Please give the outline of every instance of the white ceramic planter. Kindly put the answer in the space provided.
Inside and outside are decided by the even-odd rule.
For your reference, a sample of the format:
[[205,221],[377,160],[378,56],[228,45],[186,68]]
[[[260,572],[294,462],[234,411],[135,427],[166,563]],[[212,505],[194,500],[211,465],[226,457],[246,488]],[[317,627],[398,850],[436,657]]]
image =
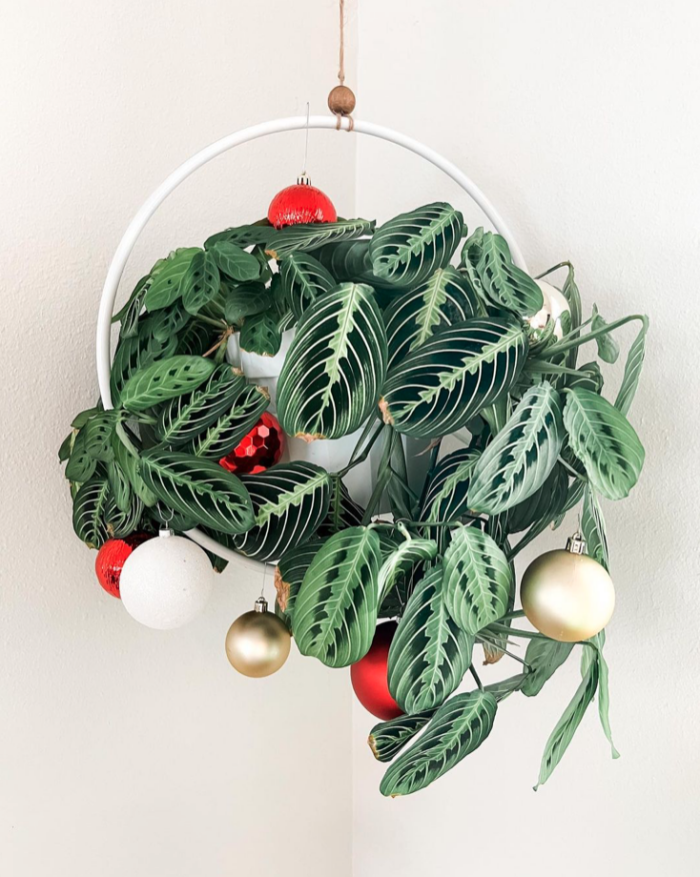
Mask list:
[[[263,356],[245,351],[240,346],[238,332],[230,336],[227,347],[227,361],[243,371],[250,382],[267,388],[271,399],[270,411],[276,413],[276,400],[277,384],[285,358],[295,334],[295,328],[283,332],[281,350],[274,356]],[[362,434],[362,428],[338,440],[319,440],[309,443],[293,437],[288,437],[285,459],[307,461],[318,465],[331,472],[339,471],[346,465]],[[361,505],[365,505],[369,500],[376,475],[377,461],[375,448],[367,460],[353,468],[344,480],[352,497]]]

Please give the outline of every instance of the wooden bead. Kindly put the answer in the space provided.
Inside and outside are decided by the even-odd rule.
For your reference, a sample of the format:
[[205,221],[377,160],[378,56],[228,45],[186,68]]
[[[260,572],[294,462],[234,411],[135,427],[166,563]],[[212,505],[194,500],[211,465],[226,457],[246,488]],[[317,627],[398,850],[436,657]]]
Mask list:
[[331,112],[346,116],[352,113],[356,104],[356,99],[354,93],[349,87],[342,85],[338,85],[331,90],[328,99],[328,106]]

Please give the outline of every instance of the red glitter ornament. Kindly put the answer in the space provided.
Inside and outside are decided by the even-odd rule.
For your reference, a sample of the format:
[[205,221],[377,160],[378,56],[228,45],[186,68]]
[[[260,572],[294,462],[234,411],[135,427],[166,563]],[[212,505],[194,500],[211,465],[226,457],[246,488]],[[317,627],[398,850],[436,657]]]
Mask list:
[[95,571],[99,582],[105,591],[116,598],[120,598],[120,577],[124,563],[136,547],[152,538],[152,534],[138,532],[122,538],[111,538],[102,545],[98,552],[95,564]]
[[388,621],[377,626],[372,644],[367,654],[359,661],[351,666],[351,680],[354,691],[361,704],[376,717],[384,721],[401,716],[403,712],[391,695],[388,687],[387,670],[389,649],[397,627],[396,622]]
[[272,414],[265,412],[256,424],[231,452],[219,461],[220,465],[229,471],[238,474],[257,474],[264,471],[279,461],[284,451],[285,443],[285,435],[278,421]]
[[312,186],[308,177],[302,175],[296,184],[288,187],[279,192],[271,201],[268,211],[268,221],[276,228],[305,223],[318,223],[335,222],[337,218],[337,213],[333,204],[327,195],[317,188]]

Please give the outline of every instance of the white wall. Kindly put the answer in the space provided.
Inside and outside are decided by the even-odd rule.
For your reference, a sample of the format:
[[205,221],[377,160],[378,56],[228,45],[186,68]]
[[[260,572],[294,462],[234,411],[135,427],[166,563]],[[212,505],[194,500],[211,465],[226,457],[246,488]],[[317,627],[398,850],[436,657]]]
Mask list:
[[[322,112],[337,70],[335,0],[264,3],[112,0],[25,0],[1,8],[0,211],[2,259],[1,373],[2,377],[2,528],[0,551],[0,871],[3,877],[221,877],[235,873],[269,877],[321,877],[350,874],[350,700],[348,678],[293,655],[281,674],[257,682],[237,676],[226,661],[223,642],[229,623],[253,604],[262,583],[239,572],[224,573],[206,615],[180,632],[160,634],[137,626],[94,580],[94,556],[71,532],[69,495],[55,454],[74,414],[96,400],[93,337],[99,291],[114,248],[136,208],[172,169],[201,146],[244,125],[306,110]],[[211,231],[264,216],[270,197],[301,171],[303,134],[242,147],[191,178],[163,207],[135,253],[126,279],[132,282],[172,246],[200,243]],[[312,137],[309,170],[347,216],[353,214],[353,139],[333,132]],[[348,63],[354,68],[354,30],[351,23]]]
[[[697,68],[698,6],[689,2],[654,3],[637,0],[492,0],[488,2],[360,1],[358,100],[363,117],[403,130],[443,152],[473,176],[511,223],[533,271],[571,258],[587,308],[595,301],[608,319],[642,310],[652,318],[647,365],[631,417],[648,451],[642,480],[627,502],[606,505],[618,605],[608,636],[614,736],[623,758],[613,763],[593,709],[553,777],[536,795],[532,792],[544,743],[578,682],[575,660],[533,701],[517,695],[503,703],[490,739],[460,766],[423,793],[394,801],[383,799],[377,789],[382,772],[364,743],[373,719],[354,706],[354,873],[359,877],[492,873],[531,875],[697,875],[700,762],[698,755],[700,652],[700,595],[697,509],[698,459],[698,281],[700,206],[700,79]],[[357,208],[362,215],[383,217],[440,196],[466,207],[471,226],[482,221],[456,189],[431,168],[391,147],[363,141],[358,144]],[[543,547],[561,546],[562,534],[542,539]],[[484,678],[516,671],[501,664]],[[628,344],[635,331],[620,336]]]

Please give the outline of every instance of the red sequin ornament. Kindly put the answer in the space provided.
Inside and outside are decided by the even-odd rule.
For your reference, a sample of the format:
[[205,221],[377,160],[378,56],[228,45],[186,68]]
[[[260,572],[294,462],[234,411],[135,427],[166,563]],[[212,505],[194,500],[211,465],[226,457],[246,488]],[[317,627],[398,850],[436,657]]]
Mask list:
[[277,419],[266,411],[256,424],[231,452],[219,461],[220,465],[229,471],[238,474],[256,474],[262,472],[279,461],[284,451],[285,443],[284,433]]
[[337,213],[333,204],[327,195],[319,189],[311,185],[308,177],[302,175],[296,184],[288,187],[279,192],[271,201],[268,211],[268,221],[276,228],[305,223],[318,223],[335,222],[337,218]]
[[351,666],[351,680],[354,691],[361,704],[376,717],[384,721],[401,716],[403,712],[391,695],[388,687],[387,670],[389,649],[397,626],[396,622],[388,621],[377,626],[372,644],[367,654],[359,661]]
[[105,591],[116,598],[120,598],[120,579],[123,565],[134,549],[152,537],[152,534],[138,532],[122,538],[111,538],[102,545],[98,552],[95,564],[95,569],[98,581]]

